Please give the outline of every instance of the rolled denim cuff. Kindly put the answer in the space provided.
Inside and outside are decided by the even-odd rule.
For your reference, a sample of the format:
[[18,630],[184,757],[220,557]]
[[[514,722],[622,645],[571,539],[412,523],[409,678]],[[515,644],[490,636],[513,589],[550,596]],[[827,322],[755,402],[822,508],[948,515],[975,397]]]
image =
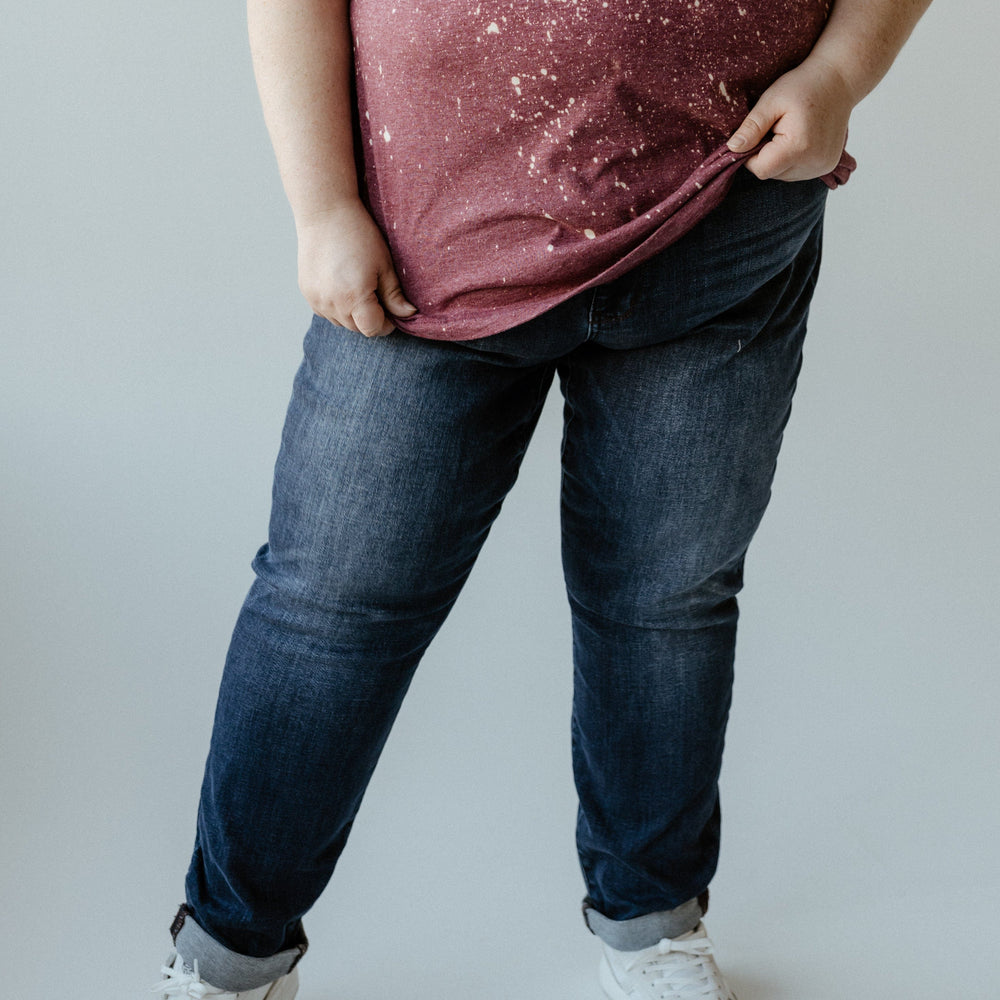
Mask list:
[[206,983],[218,989],[236,993],[253,990],[288,974],[307,951],[308,943],[303,932],[301,943],[268,957],[253,957],[232,951],[214,938],[198,924],[188,906],[182,904],[171,927],[171,933],[176,951],[181,957],[184,965],[192,969],[197,959],[199,976]]
[[637,951],[654,945],[663,938],[677,937],[695,928],[707,910],[708,896],[706,892],[672,909],[653,912],[622,920],[611,919],[597,909],[588,896],[583,902],[583,915],[585,923],[592,932],[613,949],[624,951]]

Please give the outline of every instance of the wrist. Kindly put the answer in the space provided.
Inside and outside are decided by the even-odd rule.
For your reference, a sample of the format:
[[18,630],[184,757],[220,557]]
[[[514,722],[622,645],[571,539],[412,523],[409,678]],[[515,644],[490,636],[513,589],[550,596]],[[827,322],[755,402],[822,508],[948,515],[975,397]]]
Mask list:
[[345,193],[334,198],[328,199],[321,204],[293,209],[293,214],[297,231],[301,231],[325,226],[331,222],[343,217],[344,213],[353,213],[364,206],[358,193]]
[[881,76],[873,77],[856,59],[852,59],[850,54],[838,50],[835,44],[821,46],[817,45],[805,60],[814,66],[822,67],[828,76],[835,81],[851,108],[855,107],[876,85]]
[[886,74],[922,14],[932,0],[836,0],[825,28],[811,52],[838,69],[856,105],[875,88]]

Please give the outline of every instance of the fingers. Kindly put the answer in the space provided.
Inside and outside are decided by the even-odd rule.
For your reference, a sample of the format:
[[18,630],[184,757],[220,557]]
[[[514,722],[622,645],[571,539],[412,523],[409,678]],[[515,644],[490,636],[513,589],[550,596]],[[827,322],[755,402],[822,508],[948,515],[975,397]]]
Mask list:
[[755,154],[747,159],[743,165],[760,180],[781,179],[783,175],[791,169],[802,151],[799,144],[792,141],[787,135],[777,134]]
[[352,307],[350,317],[358,331],[367,337],[375,337],[385,335],[391,332],[394,327],[386,318],[384,312],[374,291],[369,293]]
[[[776,102],[770,101],[765,93],[726,143],[733,152],[747,151],[760,144],[782,117],[783,111]],[[756,153],[744,162],[744,166],[761,179],[777,176],[775,171],[779,172],[787,167],[781,165],[783,151],[780,146],[775,150],[775,136]]]
[[762,99],[751,111],[727,142],[728,147],[735,152],[749,150],[760,143],[780,116],[776,109],[769,108]]
[[368,337],[388,336],[395,328],[391,316],[408,318],[418,311],[406,298],[392,269],[379,277],[377,288],[364,292],[356,292],[353,296],[348,292],[326,296],[302,291],[313,311],[335,324]]
[[395,327],[389,316],[409,317],[417,311],[416,307],[406,299],[394,271],[390,269],[380,274],[377,291],[370,292],[359,301],[351,311],[351,318],[356,325],[359,332],[368,337],[383,336],[392,332]]
[[[735,152],[749,150],[761,143],[779,117],[758,105],[751,112],[727,142],[728,147]],[[767,143],[759,151],[745,160],[743,165],[751,172],[763,180],[773,176],[775,154],[780,159],[781,150],[774,150],[775,142],[773,138]]]
[[[790,181],[807,179],[820,176],[833,169],[839,159],[843,143],[835,139],[831,141],[792,113],[778,117],[772,124],[773,133],[768,141],[755,153],[744,161],[744,166],[760,180],[776,179]],[[765,138],[766,132],[758,141]]]
[[353,302],[346,294],[337,296],[314,296],[303,293],[314,313],[336,325],[368,337],[376,337],[386,335],[394,329],[393,324],[387,320],[384,310],[375,292],[371,291],[354,297]]
[[840,159],[844,144],[844,140],[835,136],[811,135],[802,129],[788,133],[777,132],[755,155],[748,158],[744,165],[761,180],[773,179],[787,181],[804,180],[824,176],[835,169]]
[[389,312],[399,317],[408,317],[417,311],[415,306],[406,299],[394,270],[390,270],[381,275],[378,292],[382,302]]

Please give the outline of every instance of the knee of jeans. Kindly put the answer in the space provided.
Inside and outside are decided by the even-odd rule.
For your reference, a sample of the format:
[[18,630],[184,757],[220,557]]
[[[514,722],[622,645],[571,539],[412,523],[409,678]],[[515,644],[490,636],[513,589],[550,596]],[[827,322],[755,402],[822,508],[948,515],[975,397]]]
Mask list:
[[576,612],[631,626],[651,628],[698,628],[732,622],[738,614],[736,596],[743,586],[744,553],[733,558],[700,549],[688,553],[686,558],[666,556],[656,559],[647,554],[642,559],[589,559],[567,560],[567,591]]
[[266,543],[256,553],[251,565],[257,578],[248,599],[260,610],[272,616],[295,621],[317,633],[343,634],[354,629],[364,630],[387,626],[397,622],[414,621],[442,616],[457,596],[461,581],[435,583],[430,576],[378,558],[375,552],[370,559],[351,562],[319,559],[300,553],[298,558],[289,558],[287,554],[276,556]]

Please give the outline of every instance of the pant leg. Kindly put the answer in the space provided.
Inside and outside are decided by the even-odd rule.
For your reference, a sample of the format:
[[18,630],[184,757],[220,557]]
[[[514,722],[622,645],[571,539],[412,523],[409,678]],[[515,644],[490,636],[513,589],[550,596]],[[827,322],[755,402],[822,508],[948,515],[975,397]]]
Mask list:
[[[399,333],[371,341],[317,317],[306,338],[276,462],[269,536],[252,563],[256,577],[238,616],[224,670],[200,802],[195,849],[187,880],[187,948],[202,949],[201,973],[216,986],[248,989],[266,966],[251,960],[303,948],[301,915],[314,903],[330,877],[416,665],[455,600],[519,467],[554,372],[551,363],[520,368],[487,363],[460,345],[424,341]],[[205,963],[226,958],[225,948],[237,954],[224,969],[231,982],[215,982]]]
[[[707,887],[716,869],[720,837],[719,775],[731,696],[738,607],[746,550],[763,516],[800,366],[807,311],[819,267],[822,213],[819,196],[791,190],[776,197],[806,198],[796,220],[771,213],[774,233],[760,231],[756,259],[718,251],[727,229],[717,218],[718,236],[698,235],[605,296],[605,331],[597,303],[595,337],[559,363],[566,408],[562,497],[563,559],[573,627],[574,673],[572,757],[579,800],[577,842],[587,893],[583,909],[587,925],[613,947],[636,950],[694,927],[707,907]],[[712,262],[710,273],[699,273],[698,258]],[[741,233],[735,208],[733,239]]]

